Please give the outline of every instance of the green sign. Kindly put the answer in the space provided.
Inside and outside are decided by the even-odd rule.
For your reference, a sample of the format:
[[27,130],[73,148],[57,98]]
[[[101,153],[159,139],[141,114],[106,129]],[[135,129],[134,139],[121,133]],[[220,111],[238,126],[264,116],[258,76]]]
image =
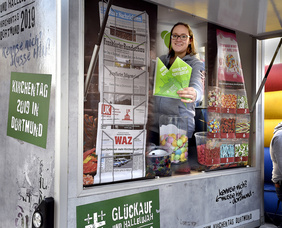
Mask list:
[[136,227],[149,228],[160,228],[159,205],[159,190],[153,190],[151,191],[145,192],[127,196],[89,204],[83,205],[77,207],[77,228],[96,228],[100,227],[107,228],[132,228]]
[[7,130],[7,135],[41,147],[46,148],[49,109],[51,86],[51,75],[47,74],[36,74],[22,73],[12,72],[11,75],[10,91],[9,108]]

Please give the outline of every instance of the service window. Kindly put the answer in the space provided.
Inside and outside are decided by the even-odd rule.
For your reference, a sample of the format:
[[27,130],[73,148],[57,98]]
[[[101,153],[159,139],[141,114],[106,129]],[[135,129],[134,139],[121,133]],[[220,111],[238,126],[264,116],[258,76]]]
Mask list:
[[[179,89],[189,86],[186,76],[190,78],[193,68],[179,58],[168,69],[158,57],[168,53],[168,46],[171,35],[170,30],[176,20],[163,22],[163,14],[169,9],[146,2],[136,6],[130,1],[115,1],[109,10],[108,18],[104,31],[100,32],[104,19],[107,15],[107,6],[104,2],[85,0],[85,26],[84,50],[85,90],[84,115],[83,170],[83,186],[87,187],[95,185],[158,177],[167,178],[178,175],[201,174],[201,171],[224,169],[232,167],[243,167],[249,165],[249,144],[250,118],[249,109],[239,51],[235,32],[209,24],[189,15],[184,15],[186,22],[190,25],[197,40],[197,58],[201,60],[203,64],[201,71],[203,94],[202,100],[195,103],[195,131],[188,140],[188,120],[180,116],[161,115],[159,119],[159,134],[153,144],[149,139],[154,96],[168,96],[172,97],[176,94],[172,87]],[[95,58],[92,51],[98,48],[99,52]],[[98,58],[97,63],[91,68],[94,59]],[[181,14],[175,11],[174,15],[170,9],[171,16]],[[99,31],[103,36],[99,44]]]

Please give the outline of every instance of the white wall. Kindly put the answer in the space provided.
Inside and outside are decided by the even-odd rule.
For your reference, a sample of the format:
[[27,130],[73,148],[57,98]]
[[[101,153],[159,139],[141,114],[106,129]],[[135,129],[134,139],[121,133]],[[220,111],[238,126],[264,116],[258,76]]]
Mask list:
[[[277,48],[278,45],[281,38],[279,37],[280,38],[275,38],[264,40],[265,46],[265,58],[264,60],[266,65],[269,65]],[[281,48],[280,48],[275,59],[274,64],[281,63],[282,61],[282,53]]]

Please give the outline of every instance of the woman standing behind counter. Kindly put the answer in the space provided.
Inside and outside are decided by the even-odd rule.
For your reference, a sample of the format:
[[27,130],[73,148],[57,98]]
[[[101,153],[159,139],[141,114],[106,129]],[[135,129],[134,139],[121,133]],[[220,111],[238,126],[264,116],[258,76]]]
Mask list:
[[196,57],[195,40],[193,33],[189,25],[185,23],[179,22],[173,26],[171,30],[171,35],[169,45],[169,53],[160,57],[160,59],[169,70],[170,67],[176,58],[180,58],[192,67],[192,71],[189,86],[177,92],[181,98],[191,98],[189,99],[179,99],[157,96],[153,96],[153,100],[151,118],[153,119],[149,121],[148,141],[157,145],[159,145],[159,120],[161,115],[176,115],[180,117],[188,117],[188,138],[191,139],[195,130],[195,121],[194,119],[196,102],[202,101],[203,93],[202,75],[201,72],[203,69],[203,63]]

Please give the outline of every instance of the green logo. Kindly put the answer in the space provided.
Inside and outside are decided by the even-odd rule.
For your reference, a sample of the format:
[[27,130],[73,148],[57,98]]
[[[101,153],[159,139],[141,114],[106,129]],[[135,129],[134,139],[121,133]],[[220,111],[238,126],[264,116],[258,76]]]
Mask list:
[[164,41],[164,45],[165,44],[167,48],[169,48],[170,34],[171,36],[170,32],[169,32],[165,30],[161,32],[161,36]]

